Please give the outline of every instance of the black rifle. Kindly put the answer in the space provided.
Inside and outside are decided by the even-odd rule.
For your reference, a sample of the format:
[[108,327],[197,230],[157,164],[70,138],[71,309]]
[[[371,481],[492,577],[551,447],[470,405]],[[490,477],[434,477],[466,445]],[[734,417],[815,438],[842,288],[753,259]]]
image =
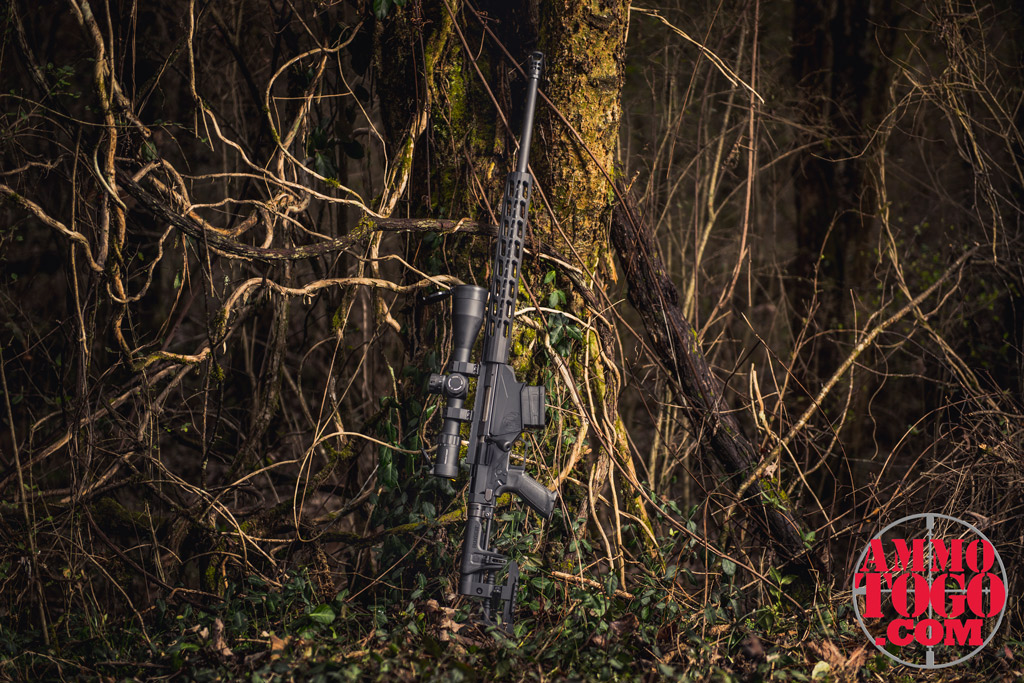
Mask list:
[[[430,302],[452,295],[453,351],[446,375],[431,374],[428,391],[447,397],[443,426],[436,438],[437,452],[433,475],[450,479],[457,477],[461,423],[471,423],[466,462],[471,471],[459,591],[462,595],[483,599],[483,623],[495,626],[492,614],[500,607],[503,628],[511,634],[519,572],[517,563],[489,548],[491,529],[497,498],[505,492],[516,494],[546,520],[551,516],[558,495],[526,474],[523,467],[509,465],[510,449],[526,428],[541,428],[546,424],[544,386],[527,386],[517,381],[512,367],[508,363],[515,302],[518,292],[532,181],[527,169],[538,83],[543,65],[543,53],[535,52],[529,56],[527,93],[517,169],[507,177],[494,259],[494,271],[490,289],[465,284],[427,297]],[[471,352],[486,317],[484,348],[480,364],[470,362]],[[477,377],[473,410],[464,408],[470,377]],[[508,564],[508,577],[505,585],[495,585],[496,574]]]

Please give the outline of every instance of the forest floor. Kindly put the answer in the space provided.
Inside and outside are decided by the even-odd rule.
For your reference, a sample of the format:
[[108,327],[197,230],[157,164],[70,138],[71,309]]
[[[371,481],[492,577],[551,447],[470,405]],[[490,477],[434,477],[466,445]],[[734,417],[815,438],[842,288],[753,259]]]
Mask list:
[[598,589],[570,587],[561,591],[567,600],[562,606],[540,594],[522,607],[513,638],[494,628],[484,630],[472,620],[474,606],[445,607],[419,590],[408,596],[403,609],[384,608],[345,591],[326,603],[317,599],[318,590],[307,577],[294,575],[280,587],[271,588],[257,577],[229,587],[225,601],[203,610],[186,602],[158,602],[143,613],[115,617],[70,613],[64,622],[51,625],[48,645],[29,627],[0,623],[0,681],[308,681],[312,682],[368,680],[515,681],[832,681],[1010,681],[1023,679],[1020,642],[1006,638],[985,648],[968,663],[930,672],[898,665],[867,643],[847,603],[820,601],[800,615],[781,601],[736,619],[727,619],[729,599],[711,595],[703,611],[659,597],[654,589],[638,589],[628,598]]

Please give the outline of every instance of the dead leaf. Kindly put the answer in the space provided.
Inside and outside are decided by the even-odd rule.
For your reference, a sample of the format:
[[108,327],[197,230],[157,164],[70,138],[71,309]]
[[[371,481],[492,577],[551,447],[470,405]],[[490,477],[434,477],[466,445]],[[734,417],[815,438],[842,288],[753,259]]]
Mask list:
[[866,645],[862,645],[853,652],[847,659],[845,666],[847,670],[855,671],[865,664],[868,656]]
[[820,658],[830,665],[831,669],[840,669],[844,668],[846,662],[846,658],[834,643],[828,640],[819,643],[811,642],[808,645],[811,650],[820,656]]
[[244,666],[248,669],[256,668],[256,664],[268,656],[269,652],[258,652],[244,656]]
[[274,661],[280,658],[288,646],[291,640],[291,636],[287,636],[283,639],[272,633],[270,635],[271,655],[270,660]]
[[665,624],[660,628],[656,635],[656,640],[661,643],[670,642],[674,642],[677,632],[677,622],[673,621]]
[[742,653],[747,657],[753,660],[760,661],[764,661],[766,657],[765,650],[761,641],[756,635],[750,634],[742,641],[741,646]]
[[826,640],[820,643],[810,642],[807,647],[828,664],[833,671],[844,670],[850,672],[854,672],[866,662],[868,654],[866,645],[862,645],[856,649],[848,656],[844,655],[842,651],[830,640]]
[[441,642],[450,642],[452,634],[457,634],[465,627],[465,623],[457,623],[452,618],[454,615],[454,609],[446,608],[440,623],[440,638]]
[[212,649],[221,656],[226,658],[235,656],[227,645],[224,638],[224,624],[220,618],[216,618],[213,625],[212,642]]

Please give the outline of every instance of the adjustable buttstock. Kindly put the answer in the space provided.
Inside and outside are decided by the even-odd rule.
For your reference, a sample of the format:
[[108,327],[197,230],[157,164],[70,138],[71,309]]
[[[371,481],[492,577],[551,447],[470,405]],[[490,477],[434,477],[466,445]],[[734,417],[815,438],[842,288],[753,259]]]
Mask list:
[[546,519],[551,517],[557,497],[556,492],[550,490],[527,474],[522,467],[511,466],[508,471],[507,483],[498,493],[509,492],[518,496],[540,515]]

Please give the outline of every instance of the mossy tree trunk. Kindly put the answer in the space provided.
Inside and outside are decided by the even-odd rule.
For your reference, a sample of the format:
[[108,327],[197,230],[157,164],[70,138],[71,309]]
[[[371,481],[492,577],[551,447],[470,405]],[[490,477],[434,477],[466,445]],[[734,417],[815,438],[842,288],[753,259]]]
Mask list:
[[[531,214],[533,237],[564,255],[575,282],[585,289],[600,289],[609,253],[608,235],[614,194],[610,181],[619,130],[624,50],[629,17],[628,2],[484,2],[477,11],[454,0],[425,0],[389,13],[378,25],[377,58],[380,62],[380,93],[388,139],[398,142],[425,119],[412,156],[408,190],[398,211],[417,216],[495,223],[505,176],[513,168],[522,114],[523,79],[516,68],[532,49],[544,51],[547,60],[535,125],[530,167],[536,179]],[[527,255],[519,305],[550,309],[530,316],[539,324],[522,332],[511,358],[521,378],[543,382],[547,356],[549,404],[561,402],[568,409],[550,411],[556,427],[549,430],[541,451],[549,471],[539,476],[547,485],[558,479],[570,516],[598,523],[594,502],[602,496],[650,526],[638,495],[620,488],[625,478],[636,478],[616,404],[622,383],[613,359],[612,331],[594,316],[582,296],[573,292],[565,269]],[[429,255],[420,246],[411,248],[422,265],[455,274],[468,282],[487,283],[493,244],[487,239],[448,236],[443,247]],[[617,514],[601,515],[615,533],[601,532],[609,559],[624,574],[620,545],[622,536]],[[563,359],[550,358],[557,344],[551,327],[574,317],[585,322],[572,344],[561,345]],[[571,492],[565,478],[571,476],[586,484]],[[615,478],[618,467],[628,476]]]

